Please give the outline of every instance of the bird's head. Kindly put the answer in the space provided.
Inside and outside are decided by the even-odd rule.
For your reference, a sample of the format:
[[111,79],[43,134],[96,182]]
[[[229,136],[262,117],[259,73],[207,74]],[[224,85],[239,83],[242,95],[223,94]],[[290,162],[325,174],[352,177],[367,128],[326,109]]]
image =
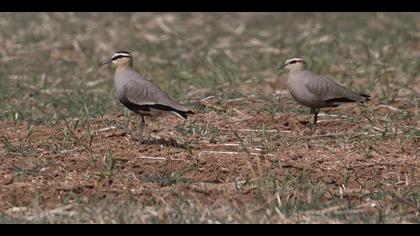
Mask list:
[[133,58],[131,54],[127,51],[118,51],[116,52],[115,52],[111,59],[103,63],[103,65],[108,64],[112,64],[116,66],[117,68],[128,67],[132,67],[133,65]]
[[287,60],[284,64],[284,65],[279,66],[278,68],[283,68],[289,71],[301,71],[306,69],[306,63],[304,59],[302,58],[294,57],[296,58],[291,58]]

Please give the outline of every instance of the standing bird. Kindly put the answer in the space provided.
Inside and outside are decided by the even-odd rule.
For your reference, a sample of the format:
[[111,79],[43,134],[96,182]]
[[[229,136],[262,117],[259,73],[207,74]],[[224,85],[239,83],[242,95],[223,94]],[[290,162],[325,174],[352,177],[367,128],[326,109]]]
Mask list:
[[127,51],[117,51],[110,60],[102,64],[109,64],[111,63],[116,66],[115,79],[114,83],[118,99],[128,109],[141,116],[139,138],[140,144],[143,144],[143,134],[145,123],[145,116],[155,117],[164,114],[171,113],[187,120],[188,114],[194,114],[191,110],[182,105],[178,102],[171,98],[157,86],[152,83],[151,81],[147,80],[135,71],[133,69],[133,56]]
[[314,133],[317,127],[318,115],[320,108],[331,107],[337,107],[343,103],[356,102],[364,103],[365,102],[370,101],[370,96],[365,94],[360,94],[353,92],[346,88],[340,85],[334,81],[324,77],[319,76],[308,70],[304,59],[300,58],[292,58],[287,60],[282,67],[289,71],[288,78],[288,89],[293,98],[302,105],[311,108],[311,115],[314,115],[312,129],[312,133]]

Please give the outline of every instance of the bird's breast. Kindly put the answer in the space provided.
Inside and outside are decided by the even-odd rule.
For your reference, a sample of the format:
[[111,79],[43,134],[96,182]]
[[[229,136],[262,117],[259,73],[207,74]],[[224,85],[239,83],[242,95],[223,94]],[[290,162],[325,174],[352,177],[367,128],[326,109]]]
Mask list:
[[317,107],[318,103],[318,102],[314,95],[306,88],[304,79],[289,77],[288,82],[288,88],[289,92],[294,99],[300,104],[309,107]]

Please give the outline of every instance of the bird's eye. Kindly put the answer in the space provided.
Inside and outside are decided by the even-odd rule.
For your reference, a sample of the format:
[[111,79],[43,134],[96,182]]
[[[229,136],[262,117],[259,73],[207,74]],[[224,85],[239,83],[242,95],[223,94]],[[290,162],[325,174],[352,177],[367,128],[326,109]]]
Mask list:
[[298,61],[292,61],[290,62],[288,63],[290,64],[294,64]]

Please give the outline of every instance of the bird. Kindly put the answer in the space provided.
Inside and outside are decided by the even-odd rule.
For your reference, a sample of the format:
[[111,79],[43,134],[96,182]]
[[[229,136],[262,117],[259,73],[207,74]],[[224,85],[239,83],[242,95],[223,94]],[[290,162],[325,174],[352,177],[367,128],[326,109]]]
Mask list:
[[349,103],[353,102],[364,103],[370,101],[371,96],[366,94],[358,93],[352,91],[344,87],[333,80],[316,74],[308,70],[305,60],[299,57],[295,57],[287,60],[284,64],[277,67],[278,69],[283,68],[288,70],[288,79],[287,84],[288,90],[293,98],[300,104],[310,108],[310,112],[313,117],[313,121],[311,129],[312,133],[315,133],[318,125],[318,114],[321,108],[332,107],[337,107],[345,103]]
[[177,101],[172,98],[159,87],[138,73],[133,68],[133,57],[131,53],[127,51],[116,51],[113,55],[111,59],[103,63],[103,65],[112,64],[116,67],[114,82],[116,93],[119,102],[131,111],[141,116],[140,122],[139,141],[140,144],[144,144],[143,134],[145,125],[145,117],[156,117],[161,115],[170,114],[175,115],[185,120],[187,119],[189,114],[194,114],[194,112]]

